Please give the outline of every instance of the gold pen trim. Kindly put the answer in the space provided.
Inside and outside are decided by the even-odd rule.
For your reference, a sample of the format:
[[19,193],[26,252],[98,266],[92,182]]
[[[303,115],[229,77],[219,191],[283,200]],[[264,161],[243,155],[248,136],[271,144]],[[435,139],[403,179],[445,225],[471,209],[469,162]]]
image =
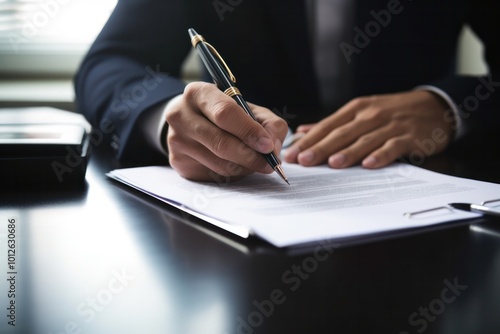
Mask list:
[[224,91],[224,94],[229,95],[227,96],[232,97],[238,95],[242,95],[237,87],[230,87]]
[[220,61],[228,73],[233,83],[236,83],[236,79],[235,77],[222,57],[215,48],[204,39],[202,35],[195,35],[191,40],[192,46],[195,47],[198,43],[203,42],[209,49]]
[[[202,48],[198,50],[208,70],[214,77],[214,81],[216,81],[215,76],[225,75],[225,74],[229,75],[229,78],[223,78],[224,81],[230,80],[234,83],[236,83],[236,79],[223,58],[213,46],[206,42],[202,35],[197,34],[193,29],[189,29],[189,33],[192,37],[190,42],[195,49],[199,43],[203,43],[211,54],[218,59],[219,63],[218,65],[222,65],[225,69],[227,73],[212,73],[212,71],[219,72],[222,68],[211,68],[216,64],[213,64],[214,59],[204,59],[209,55],[204,54],[208,51]],[[265,156],[269,159],[268,161],[278,175],[289,185],[290,184],[279,162],[276,162],[277,159],[272,152]],[[239,89],[231,84],[228,85],[231,86],[222,92],[229,97],[239,96],[242,100],[238,100],[238,105],[239,103],[251,117],[255,119],[253,113],[245,108],[246,104],[241,97]],[[227,81],[222,83],[227,87]]]
[[198,35],[200,34],[193,36],[193,38],[191,40],[192,46],[195,47],[196,47],[196,45],[200,42],[205,42],[205,40],[202,35]]

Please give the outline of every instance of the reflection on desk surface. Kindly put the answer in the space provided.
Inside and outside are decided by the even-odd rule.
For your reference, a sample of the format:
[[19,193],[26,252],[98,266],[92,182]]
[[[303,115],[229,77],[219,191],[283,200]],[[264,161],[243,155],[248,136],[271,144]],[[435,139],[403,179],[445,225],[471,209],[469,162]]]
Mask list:
[[[301,254],[266,251],[264,245],[254,240],[233,244],[231,239],[212,230],[208,233],[199,228],[198,221],[141,194],[130,192],[103,176],[114,166],[100,160],[91,160],[87,176],[87,188],[82,192],[46,191],[26,193],[1,193],[0,220],[0,265],[5,279],[0,280],[1,333],[282,333],[402,333],[500,333],[500,321],[497,312],[500,308],[500,241],[498,220],[488,220],[471,228],[464,226],[407,237],[338,248],[320,244]],[[15,327],[8,323],[10,301],[15,301]],[[15,259],[8,257],[8,240],[15,239]],[[15,276],[15,297],[8,297],[10,275]],[[15,236],[10,237],[7,221],[16,218]],[[8,274],[8,261],[14,262],[16,274]]]

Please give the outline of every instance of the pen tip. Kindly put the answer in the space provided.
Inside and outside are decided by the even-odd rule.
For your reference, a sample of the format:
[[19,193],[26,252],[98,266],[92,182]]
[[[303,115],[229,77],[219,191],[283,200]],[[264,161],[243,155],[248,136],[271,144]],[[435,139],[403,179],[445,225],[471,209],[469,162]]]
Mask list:
[[289,185],[290,185],[290,184],[286,176],[285,175],[283,170],[281,166],[279,165],[278,164],[275,168],[275,170],[284,181]]
[[450,206],[456,209],[468,211],[471,211],[471,205],[468,203],[449,203],[449,207]]

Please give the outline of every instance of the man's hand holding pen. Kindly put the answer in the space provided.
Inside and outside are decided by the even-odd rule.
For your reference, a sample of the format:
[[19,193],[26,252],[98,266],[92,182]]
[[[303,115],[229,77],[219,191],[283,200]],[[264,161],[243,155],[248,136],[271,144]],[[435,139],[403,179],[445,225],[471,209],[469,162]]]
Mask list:
[[[360,163],[367,168],[375,168],[382,167],[391,163],[401,156],[406,155],[417,148],[416,143],[431,139],[436,136],[435,149],[431,154],[436,154],[443,150],[451,140],[454,122],[445,103],[432,93],[425,91],[417,91],[383,96],[357,99],[347,104],[333,115],[314,125],[305,125],[297,129],[306,134],[285,152],[285,161],[309,166],[327,163],[334,168],[344,168]],[[272,151],[278,154],[287,132],[287,123],[267,109],[256,105],[251,106],[258,119],[258,123],[249,118],[231,98],[221,92],[215,85],[206,83],[192,83],[187,87],[183,96],[169,111],[167,120],[169,124],[168,141],[171,165],[184,177],[195,180],[214,181],[209,171],[236,179],[254,172],[269,173],[274,172],[258,152],[265,153]],[[308,151],[313,153],[313,160],[307,160]],[[370,119],[377,109],[379,114]]]
[[[230,181],[255,172],[272,173],[273,169],[288,183],[278,157],[288,129],[286,122],[267,109],[256,105],[249,106],[235,85],[236,79],[217,50],[192,29],[188,29],[193,47],[197,49],[204,64],[216,84],[198,82],[189,84],[181,97],[167,106],[167,121],[169,125],[167,137],[170,165],[183,177],[199,181],[216,181],[220,175]],[[366,168],[377,168],[385,166],[419,148],[419,143],[433,141],[433,149],[425,155],[440,153],[451,140],[455,124],[455,118],[444,98],[430,91],[418,90],[416,91],[358,98],[351,101],[330,116],[313,125],[304,125],[297,130],[305,134],[286,151],[284,157],[287,162],[310,166],[326,163],[333,168],[344,168],[360,163]]]
[[182,96],[168,107],[167,114],[167,121],[169,125],[167,137],[170,164],[180,175],[188,179],[199,181],[217,181],[217,176],[229,177],[232,181],[254,172],[270,174],[274,172],[260,153],[269,153],[273,151],[278,154],[280,150],[288,129],[286,122],[267,109],[256,105],[250,105],[258,122],[256,122],[241,110],[240,106],[230,97],[226,95],[213,84],[201,82],[188,84]]

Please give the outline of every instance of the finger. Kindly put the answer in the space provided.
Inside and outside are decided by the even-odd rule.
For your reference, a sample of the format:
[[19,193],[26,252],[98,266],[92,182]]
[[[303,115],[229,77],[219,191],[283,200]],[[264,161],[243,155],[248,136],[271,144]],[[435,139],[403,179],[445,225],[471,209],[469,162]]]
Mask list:
[[225,175],[222,169],[227,167],[228,162],[230,162],[250,170],[262,173],[272,173],[272,168],[265,161],[260,154],[232,135],[222,130],[207,120],[203,116],[196,114],[185,116],[190,127],[185,127],[181,133],[172,132],[169,137],[169,146],[187,155],[191,156],[204,165],[222,175]]
[[370,169],[380,168],[388,165],[396,160],[400,157],[409,153],[410,153],[410,145],[411,137],[404,135],[406,136],[395,137],[390,139],[381,147],[373,152],[367,157],[362,161],[362,167]]
[[385,142],[391,138],[399,136],[403,134],[401,129],[391,124],[378,128],[377,128],[361,136],[350,145],[334,154],[328,158],[328,165],[334,168],[343,168],[351,166],[358,163],[376,150],[383,146]]
[[201,111],[205,117],[218,127],[238,138],[252,148],[262,153],[270,153],[274,148],[274,140],[264,128],[245,113],[243,109],[234,100],[223,93],[214,84],[200,83],[189,84],[184,91],[184,95],[193,107]]
[[[297,158],[298,163],[305,166],[310,166],[320,164],[326,162],[331,155],[354,144],[362,137],[372,132],[379,133],[376,129],[381,126],[378,122],[362,117],[354,119],[350,122],[343,125],[335,129],[316,144],[300,153]],[[368,143],[364,140],[357,145],[357,148]],[[381,139],[377,139],[372,136],[368,136],[368,140],[374,140],[378,141]],[[378,145],[373,142],[368,145]]]
[[168,141],[170,153],[169,158],[170,165],[182,176],[189,179],[204,180],[210,181],[210,179],[213,175],[232,176],[243,176],[252,173],[253,171],[238,164],[215,156],[210,150],[195,140],[178,135],[172,130],[168,136]]
[[227,166],[221,166],[221,170],[213,165],[208,167],[191,156],[183,154],[179,154],[171,158],[170,161],[171,166],[184,178],[195,181],[214,182],[229,182],[243,177],[252,173],[252,171],[246,170],[240,166],[227,162]]
[[296,132],[299,133],[306,133],[310,131],[317,123],[312,123],[314,124],[304,124],[297,127]]
[[313,146],[329,135],[333,129],[335,129],[353,120],[354,115],[339,114],[337,115],[333,115],[325,119],[317,124],[313,127],[300,139],[291,147],[298,148],[301,152]]
[[[298,163],[299,161],[298,157],[301,152],[306,150],[325,138],[333,130],[353,120],[358,112],[369,105],[370,98],[359,98],[351,101],[345,105],[333,114],[310,128],[307,133],[289,148],[287,150],[284,155],[285,161],[292,163]],[[302,159],[314,161],[318,161],[319,160],[309,153]],[[312,163],[308,163],[309,166]]]
[[357,98],[347,103],[332,115],[326,118],[312,127],[305,136],[294,145],[294,147],[299,147],[301,151],[302,151],[312,146],[327,136],[332,130],[337,128],[354,120],[358,112],[366,108],[370,103],[370,98]]
[[275,146],[274,151],[279,152],[287,135],[288,131],[288,126],[287,122],[266,108],[250,104],[250,108],[251,107],[257,120],[273,139]]

